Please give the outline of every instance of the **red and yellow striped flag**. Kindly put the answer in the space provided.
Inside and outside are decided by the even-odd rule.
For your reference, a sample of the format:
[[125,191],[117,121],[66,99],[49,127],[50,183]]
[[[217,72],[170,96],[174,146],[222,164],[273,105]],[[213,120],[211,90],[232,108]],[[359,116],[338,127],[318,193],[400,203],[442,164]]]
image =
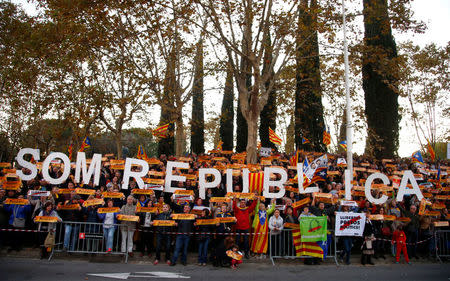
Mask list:
[[222,151],[223,149],[223,140],[222,142],[221,139],[217,145],[216,150]]
[[264,176],[264,175],[263,171],[258,173],[249,173],[249,192],[252,193],[256,190],[260,195],[263,190]]
[[162,138],[166,138],[167,136],[168,131],[170,124],[171,123],[167,123],[167,124],[159,126],[155,129],[153,130],[152,134],[156,137]]
[[323,259],[323,257],[324,253],[322,248],[315,242],[301,242],[301,238],[300,229],[293,229],[292,232],[293,239],[293,243],[295,248],[296,256],[310,256],[319,258]]
[[331,136],[329,132],[325,130],[323,132],[323,143],[327,146],[329,146],[331,143]]
[[269,126],[269,140],[273,143],[277,145],[281,145],[282,144],[282,140]]
[[70,162],[72,160],[73,148],[73,144],[70,144],[68,148],[69,158]]
[[431,160],[434,162],[435,160],[435,152],[428,139],[427,140],[427,148],[428,152],[430,155]]

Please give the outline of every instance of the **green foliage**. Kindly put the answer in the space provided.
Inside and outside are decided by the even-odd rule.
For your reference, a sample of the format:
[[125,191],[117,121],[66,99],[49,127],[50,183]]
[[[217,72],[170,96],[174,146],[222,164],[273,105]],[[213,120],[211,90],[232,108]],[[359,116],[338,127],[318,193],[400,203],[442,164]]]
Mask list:
[[203,69],[203,43],[204,42],[200,41],[197,47],[197,51],[194,75],[194,79],[192,91],[192,108],[191,131],[191,152],[193,153],[200,154],[204,152],[204,145],[205,139],[204,134],[205,130],[204,121],[204,113],[203,102],[204,98],[203,85],[203,78],[204,74]]
[[220,123],[220,130],[219,128],[220,139],[223,143],[222,147],[224,151],[225,150],[233,150],[234,120],[234,104],[233,106],[234,101],[233,80],[233,74],[230,68],[228,66],[227,71],[224,92],[221,110]]

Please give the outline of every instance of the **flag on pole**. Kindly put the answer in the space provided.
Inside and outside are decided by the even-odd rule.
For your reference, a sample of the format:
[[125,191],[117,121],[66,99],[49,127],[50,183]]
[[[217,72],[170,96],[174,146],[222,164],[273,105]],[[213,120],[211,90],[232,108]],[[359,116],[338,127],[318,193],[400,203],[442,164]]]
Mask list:
[[70,162],[72,160],[73,148],[73,144],[70,144],[68,148],[69,158]]
[[81,145],[79,152],[83,152],[85,149],[90,147],[91,145],[91,143],[89,137],[86,136],[84,139],[82,144]]
[[415,163],[424,164],[422,156],[420,152],[421,151],[417,151],[412,154],[412,163]]
[[347,150],[347,144],[345,140],[343,142],[342,140],[339,144],[346,152]]
[[273,143],[277,145],[281,145],[282,144],[282,140],[269,126],[269,140]]
[[167,138],[168,136],[168,132],[170,124],[171,123],[167,123],[167,124],[159,126],[155,129],[153,130],[152,134],[156,137],[163,138]]
[[137,156],[137,159],[147,160],[148,158],[144,149],[143,146],[139,145],[137,154],[136,158]]
[[427,148],[428,152],[430,155],[431,160],[434,162],[435,160],[435,152],[431,144],[427,138]]
[[327,146],[329,146],[331,143],[331,136],[329,131],[326,131],[326,129],[324,129],[323,134],[323,143]]
[[302,138],[302,144],[306,144],[311,142],[307,139],[308,138],[303,137]]

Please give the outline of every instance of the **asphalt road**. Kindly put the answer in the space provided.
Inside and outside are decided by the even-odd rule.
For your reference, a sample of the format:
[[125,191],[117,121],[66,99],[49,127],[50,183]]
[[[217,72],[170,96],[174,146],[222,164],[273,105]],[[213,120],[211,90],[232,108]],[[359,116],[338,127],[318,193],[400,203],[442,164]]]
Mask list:
[[207,280],[222,281],[255,280],[267,281],[278,280],[294,280],[298,281],[311,280],[373,280],[377,281],[404,280],[412,281],[417,280],[450,280],[450,268],[448,264],[430,264],[398,265],[390,264],[371,266],[352,265],[348,266],[323,265],[317,266],[307,266],[300,263],[278,264],[274,266],[267,263],[263,264],[248,263],[235,270],[227,268],[215,268],[209,265],[202,267],[195,265],[179,265],[172,267],[165,265],[110,263],[97,263],[85,261],[55,260],[50,261],[27,258],[19,258],[1,257],[0,262],[0,280],[44,280],[48,281],[55,280],[61,281],[83,280],[98,281],[121,280],[175,280],[179,279],[186,280]]

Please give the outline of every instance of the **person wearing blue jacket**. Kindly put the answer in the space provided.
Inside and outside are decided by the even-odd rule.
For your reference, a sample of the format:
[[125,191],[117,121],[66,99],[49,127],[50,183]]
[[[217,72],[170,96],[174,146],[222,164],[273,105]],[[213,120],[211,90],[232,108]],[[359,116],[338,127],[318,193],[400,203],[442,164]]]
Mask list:
[[[4,204],[4,211],[11,213],[8,222],[10,227],[14,229],[25,229],[26,220],[29,215],[31,211],[31,204],[26,205],[8,204]],[[22,247],[23,240],[23,232],[12,232],[11,235],[11,240],[10,238],[12,244],[10,249],[7,251],[10,252],[13,250],[20,251]],[[21,194],[17,199],[25,199]]]
[[[117,220],[117,216],[120,212],[117,212],[113,213],[99,213],[98,215],[99,219],[103,222],[103,229],[104,235],[106,242],[106,252],[108,253],[112,252],[114,237],[115,229],[116,231],[118,221]],[[114,203],[112,199],[108,199],[106,203],[108,208],[110,208],[114,207]]]

